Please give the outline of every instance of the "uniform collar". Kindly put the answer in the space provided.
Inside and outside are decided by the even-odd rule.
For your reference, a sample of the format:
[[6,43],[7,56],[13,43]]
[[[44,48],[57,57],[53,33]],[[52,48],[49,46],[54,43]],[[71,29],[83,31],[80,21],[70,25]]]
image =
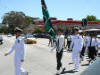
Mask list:
[[78,34],[74,36],[79,36],[79,34]]
[[17,39],[21,39],[21,36],[20,36],[18,37],[17,38]]

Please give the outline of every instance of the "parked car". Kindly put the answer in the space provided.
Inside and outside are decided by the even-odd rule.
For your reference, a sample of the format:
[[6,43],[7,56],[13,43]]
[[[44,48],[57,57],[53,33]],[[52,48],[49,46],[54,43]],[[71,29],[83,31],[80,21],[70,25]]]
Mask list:
[[0,45],[3,44],[3,38],[4,37],[0,36]]
[[100,39],[100,35],[96,35],[98,36],[96,37]]
[[13,35],[11,34],[6,35],[9,37],[10,37]]
[[32,35],[26,35],[25,39],[26,37],[25,42],[27,44],[36,44],[37,42],[36,38]]
[[34,37],[39,38],[49,38],[48,34],[34,34],[33,33]]
[[100,35],[97,35],[98,41],[97,40],[99,50],[100,48]]
[[25,34],[23,34],[21,35],[22,39],[26,39],[27,38]]

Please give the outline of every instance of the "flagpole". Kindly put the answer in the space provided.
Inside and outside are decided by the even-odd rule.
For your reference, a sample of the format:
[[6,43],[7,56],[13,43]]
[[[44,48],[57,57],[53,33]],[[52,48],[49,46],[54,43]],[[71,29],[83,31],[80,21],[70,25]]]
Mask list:
[[50,18],[49,13],[47,9],[47,7],[45,1],[46,0],[41,0],[42,10],[43,17],[44,23],[44,27],[47,32],[54,38],[56,37],[56,34],[54,29],[52,25],[51,19]]

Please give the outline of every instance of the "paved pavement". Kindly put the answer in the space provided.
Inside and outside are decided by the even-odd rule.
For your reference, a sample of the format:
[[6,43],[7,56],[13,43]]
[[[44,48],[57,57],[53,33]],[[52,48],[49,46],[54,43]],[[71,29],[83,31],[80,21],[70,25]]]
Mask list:
[[[26,56],[24,64],[23,62],[23,66],[29,73],[29,75],[54,75],[56,71],[56,58],[55,53],[56,53],[55,51],[51,53],[50,51],[51,47],[48,47],[48,40],[46,39],[37,39],[38,43],[37,44],[33,44],[25,45],[26,49],[25,47],[26,51]],[[10,55],[6,57],[2,55],[7,51],[8,51],[10,47],[11,47],[15,40],[15,37],[11,37],[3,36],[4,40],[4,44],[2,45],[0,45],[0,75],[14,75],[13,57],[14,53],[13,53]],[[61,75],[80,75],[80,73],[86,69],[88,67],[87,64],[88,63],[87,60],[84,60],[81,64],[80,72],[75,72],[75,74],[72,70],[74,69],[74,64],[72,64],[72,62],[71,53],[65,52],[64,51],[63,59],[62,61],[64,65],[66,68],[66,70],[64,74]]]

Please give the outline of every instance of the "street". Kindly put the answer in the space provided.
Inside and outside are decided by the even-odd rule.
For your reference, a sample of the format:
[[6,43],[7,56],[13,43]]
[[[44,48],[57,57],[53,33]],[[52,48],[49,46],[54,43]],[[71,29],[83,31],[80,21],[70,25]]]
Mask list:
[[[48,39],[37,39],[37,44],[26,44],[25,47],[26,53],[25,62],[23,64],[23,68],[24,66],[25,70],[29,72],[29,75],[54,75],[56,72],[56,56],[55,52],[56,54],[55,50],[54,52],[50,52],[51,48],[52,47],[48,47]],[[10,55],[6,57],[5,58],[4,53],[8,51],[14,42],[15,41],[15,37],[8,37],[4,35],[3,37],[4,41],[4,44],[2,45],[0,45],[0,75],[14,75],[14,70],[13,57],[14,53],[13,53]],[[75,72],[75,74],[72,70],[74,69],[74,64],[72,64],[72,62],[71,53],[66,52],[66,49],[63,56],[63,60],[62,61],[64,65],[66,68],[66,70],[64,74],[61,75],[80,75],[81,72],[85,70],[88,66],[87,65],[88,63],[86,59],[83,61],[82,61],[80,69],[80,72]]]

